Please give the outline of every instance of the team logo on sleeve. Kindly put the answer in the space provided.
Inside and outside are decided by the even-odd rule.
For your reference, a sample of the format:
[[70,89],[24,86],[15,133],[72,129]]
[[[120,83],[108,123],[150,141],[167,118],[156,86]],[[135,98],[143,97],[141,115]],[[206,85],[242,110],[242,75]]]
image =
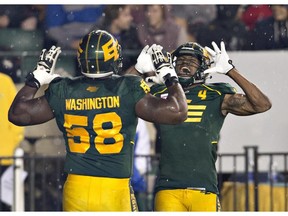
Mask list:
[[145,93],[149,93],[150,92],[150,88],[144,80],[142,79],[140,83],[140,87],[144,90]]

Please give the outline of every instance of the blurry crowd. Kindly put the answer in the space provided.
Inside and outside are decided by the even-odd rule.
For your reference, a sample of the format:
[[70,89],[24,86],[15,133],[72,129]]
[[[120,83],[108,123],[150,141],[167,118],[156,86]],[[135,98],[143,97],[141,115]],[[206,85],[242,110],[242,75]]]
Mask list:
[[161,44],[169,51],[174,49],[182,42],[188,40],[197,41],[204,45],[210,43],[211,39],[224,40],[230,50],[248,50],[271,49],[280,49],[287,48],[287,35],[288,5],[1,5],[0,12],[0,29],[5,28],[20,28],[28,31],[38,29],[43,30],[47,45],[56,42],[64,49],[76,49],[80,38],[92,29],[102,28],[110,31],[129,49],[137,49],[138,42],[140,46],[157,42]]
[[[211,46],[211,42],[215,41],[218,45],[222,39],[226,45],[226,49],[230,51],[253,50],[288,50],[288,5],[209,5],[204,5],[0,5],[0,54],[0,72],[7,74],[16,82],[18,75],[14,75],[19,59],[8,55],[5,51],[13,51],[4,46],[8,38],[2,38],[1,30],[10,29],[17,29],[29,32],[40,32],[43,38],[43,43],[37,49],[37,58],[43,48],[49,49],[52,45],[60,46],[64,52],[69,51],[76,52],[80,39],[90,31],[96,29],[106,30],[115,36],[121,45],[124,54],[123,67],[123,73],[134,65],[140,52],[145,45],[161,44],[166,51],[172,51],[182,44],[188,41],[198,42],[203,46]],[[142,177],[145,172],[150,171],[149,162],[135,161],[137,170],[133,171],[140,174],[134,178],[136,195],[143,193],[147,186]],[[144,151],[142,146],[149,146],[149,138],[146,131],[144,136],[137,133],[140,141],[144,142],[145,137],[145,144],[135,144],[139,150],[142,154],[149,155],[149,149]],[[137,132],[146,130],[141,127]],[[2,112],[7,117],[7,110]],[[12,101],[16,92],[10,97]],[[17,139],[14,146],[19,143]],[[5,82],[3,77],[0,82]]]
[[27,31],[40,30],[43,34],[44,42],[43,47],[48,48],[53,44],[61,46],[62,50],[76,50],[81,37],[93,29],[103,29],[112,33],[119,41],[122,46],[123,52],[135,52],[130,58],[124,58],[124,71],[133,65],[141,49],[146,45],[150,45],[154,43],[161,44],[165,50],[170,51],[187,41],[199,42],[203,46],[209,46],[213,40],[217,43],[224,39],[227,50],[267,50],[288,49],[288,5],[231,5],[1,5],[0,12],[0,31],[4,28],[19,28]]

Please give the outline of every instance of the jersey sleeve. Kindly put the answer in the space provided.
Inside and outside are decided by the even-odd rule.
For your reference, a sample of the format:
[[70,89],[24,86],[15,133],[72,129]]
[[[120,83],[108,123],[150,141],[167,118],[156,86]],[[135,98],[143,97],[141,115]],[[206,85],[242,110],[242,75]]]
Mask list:
[[160,97],[161,94],[167,92],[167,87],[164,85],[154,84],[156,85],[151,86],[151,88],[150,93],[155,96],[158,97]]
[[237,92],[236,88],[232,86],[228,83],[217,83],[213,84],[215,89],[216,89],[224,95],[227,94],[233,94],[237,93]]
[[148,93],[150,92],[150,88],[146,82],[139,76],[133,75],[127,75],[128,80],[129,80],[127,85],[130,86],[130,91],[133,95],[134,99],[135,99],[136,103]]
[[64,97],[65,90],[67,85],[66,84],[66,78],[58,78],[60,79],[56,79],[51,82],[45,92],[45,96],[48,102],[52,109],[55,109],[55,107],[59,106],[59,99]]

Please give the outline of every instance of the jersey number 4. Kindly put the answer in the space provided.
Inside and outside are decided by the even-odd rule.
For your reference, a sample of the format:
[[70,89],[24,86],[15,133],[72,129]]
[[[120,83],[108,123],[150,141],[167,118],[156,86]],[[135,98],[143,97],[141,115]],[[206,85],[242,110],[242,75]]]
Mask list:
[[[66,129],[68,141],[69,148],[71,152],[78,153],[85,153],[90,147],[91,137],[95,146],[95,147],[100,154],[109,154],[118,153],[122,150],[123,146],[124,138],[120,131],[122,127],[122,122],[120,116],[114,112],[110,112],[112,113],[107,113],[95,115],[93,122],[93,129],[97,136],[91,136],[87,130],[88,122],[88,116],[82,116],[65,114],[64,119],[64,126]],[[108,129],[103,129],[102,125],[105,123],[109,123],[113,125]],[[105,139],[112,139],[115,141],[114,144],[105,144]],[[75,137],[80,137],[80,142],[75,142]]]

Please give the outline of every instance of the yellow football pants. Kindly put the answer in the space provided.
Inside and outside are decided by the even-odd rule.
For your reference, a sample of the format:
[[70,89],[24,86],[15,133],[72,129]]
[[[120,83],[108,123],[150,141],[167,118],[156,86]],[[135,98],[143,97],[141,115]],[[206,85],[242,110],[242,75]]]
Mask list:
[[155,211],[187,211],[199,211],[197,212],[208,211],[213,212],[220,211],[220,204],[219,199],[217,195],[213,193],[206,193],[199,190],[187,189],[175,189],[171,190],[162,190],[156,193],[154,204]]
[[129,178],[122,179],[116,178],[109,178],[99,177],[85,176],[69,174],[66,181],[64,185],[63,198],[63,210],[66,211],[125,211],[129,212],[132,211],[138,211],[136,200],[131,186]]

